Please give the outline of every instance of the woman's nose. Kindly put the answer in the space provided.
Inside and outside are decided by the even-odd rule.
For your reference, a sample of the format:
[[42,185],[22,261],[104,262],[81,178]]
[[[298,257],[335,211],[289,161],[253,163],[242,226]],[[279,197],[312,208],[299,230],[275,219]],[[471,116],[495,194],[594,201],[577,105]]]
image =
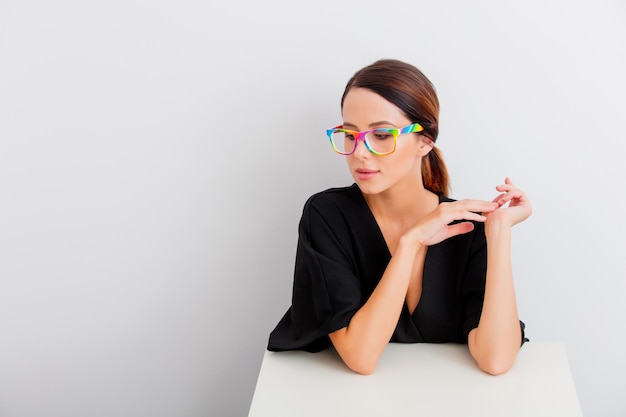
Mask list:
[[356,146],[354,153],[355,156],[362,159],[363,158],[369,158],[371,155],[370,151],[367,148],[363,139],[361,139],[357,141]]

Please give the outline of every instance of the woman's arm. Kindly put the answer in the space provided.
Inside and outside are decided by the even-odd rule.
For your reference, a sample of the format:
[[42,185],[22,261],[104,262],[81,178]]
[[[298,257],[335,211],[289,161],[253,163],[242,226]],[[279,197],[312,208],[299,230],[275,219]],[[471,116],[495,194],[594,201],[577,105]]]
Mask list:
[[484,302],[479,325],[468,334],[469,350],[481,369],[486,372],[495,375],[509,371],[521,346],[521,332],[515,297],[511,263],[511,227],[527,218],[532,212],[530,202],[522,191],[516,188],[507,177],[504,184],[496,188],[503,193],[494,199],[502,208],[508,201],[509,205],[486,215],[485,232],[487,243],[487,266]]
[[372,373],[385,347],[389,341],[397,324],[405,299],[414,262],[416,255],[422,258],[422,266],[425,256],[426,248],[417,242],[411,242],[406,239],[401,239],[379,283],[365,304],[353,316],[348,326],[329,334],[331,341],[347,366],[357,373],[368,375]]
[[365,304],[355,313],[347,327],[337,330],[329,335],[334,346],[348,367],[360,374],[371,374],[390,339],[397,324],[406,296],[413,268],[423,268],[427,247],[453,236],[469,232],[473,229],[473,223],[466,221],[449,226],[454,220],[466,220],[485,221],[486,217],[475,212],[491,212],[499,206],[491,202],[465,200],[451,203],[442,203],[429,215],[401,237],[394,253],[379,283]]

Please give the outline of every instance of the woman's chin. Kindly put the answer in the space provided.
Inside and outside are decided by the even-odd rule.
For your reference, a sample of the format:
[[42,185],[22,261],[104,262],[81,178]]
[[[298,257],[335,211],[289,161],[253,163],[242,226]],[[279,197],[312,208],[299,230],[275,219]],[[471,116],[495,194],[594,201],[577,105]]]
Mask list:
[[385,190],[378,184],[376,184],[370,181],[363,181],[355,180],[356,183],[362,193],[367,195],[371,195],[378,194]]

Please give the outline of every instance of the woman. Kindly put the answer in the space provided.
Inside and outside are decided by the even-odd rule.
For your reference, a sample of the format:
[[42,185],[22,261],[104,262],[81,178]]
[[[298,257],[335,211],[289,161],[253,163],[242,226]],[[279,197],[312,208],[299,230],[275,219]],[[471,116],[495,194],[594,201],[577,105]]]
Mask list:
[[299,229],[292,305],[270,336],[268,349],[275,351],[298,349],[317,351],[333,345],[347,366],[360,374],[372,374],[387,342],[448,342],[467,343],[471,354],[481,369],[490,374],[499,374],[509,370],[524,339],[524,324],[518,319],[510,256],[511,228],[531,215],[531,205],[525,194],[508,179],[495,189],[500,193],[493,201],[466,200],[456,201],[447,198],[448,180],[446,168],[434,143],[437,139],[439,104],[433,85],[417,68],[398,60],[381,60],[358,71],[347,84],[341,102],[343,124],[327,132],[334,150],[344,156],[356,184],[349,187],[332,189],[313,195],[305,205]]

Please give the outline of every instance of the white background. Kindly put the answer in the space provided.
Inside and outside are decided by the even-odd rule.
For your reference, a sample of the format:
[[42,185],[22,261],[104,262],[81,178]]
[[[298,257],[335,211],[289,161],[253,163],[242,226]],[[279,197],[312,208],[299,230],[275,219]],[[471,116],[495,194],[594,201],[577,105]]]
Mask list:
[[356,70],[380,58],[401,58],[421,68],[437,87],[442,107],[439,144],[450,168],[454,198],[491,198],[506,174],[532,197],[535,214],[514,231],[514,267],[520,312],[532,340],[564,341],[585,416],[623,416],[626,412],[624,395],[626,334],[624,226],[625,186],[626,5],[621,1],[441,2],[399,1],[235,2],[195,1],[0,1],[0,416],[242,416],[247,414],[268,334],[289,306],[297,224],[306,197],[325,188],[352,183],[341,157],[332,153],[323,130],[340,122],[339,101],[345,83]]

